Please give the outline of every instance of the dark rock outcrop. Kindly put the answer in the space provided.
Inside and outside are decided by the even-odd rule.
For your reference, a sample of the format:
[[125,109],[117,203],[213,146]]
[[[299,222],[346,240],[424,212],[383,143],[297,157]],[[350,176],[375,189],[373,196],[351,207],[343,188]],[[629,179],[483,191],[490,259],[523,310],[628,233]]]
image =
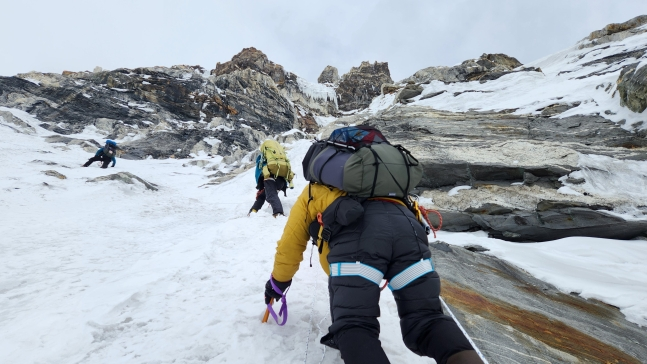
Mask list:
[[521,242],[531,242],[555,240],[571,236],[584,236],[614,239],[631,239],[638,236],[647,236],[647,221],[628,221],[616,216],[611,215],[603,211],[582,207],[567,207],[563,208],[532,212],[516,212],[498,215],[486,214],[475,214],[471,217],[478,225],[492,237],[505,240]]
[[[0,105],[28,112],[41,121],[41,127],[63,135],[78,133],[88,126],[94,126],[108,138],[119,139],[130,137],[137,141],[121,143],[125,158],[166,157],[184,158],[201,150],[228,156],[255,149],[260,141],[270,136],[279,134],[296,127],[313,132],[318,128],[314,115],[328,115],[337,113],[336,98],[333,88],[317,84],[313,86],[269,60],[262,52],[249,47],[215,70],[208,77],[201,66],[150,67],[90,72],[66,72],[62,75],[33,72],[12,77],[0,77]],[[33,128],[4,110],[0,116],[0,124],[20,132],[33,133]],[[204,139],[218,141],[217,145],[209,145]]]
[[[467,60],[457,66],[449,67],[429,67],[418,71],[410,77],[399,82],[402,83],[410,82],[419,83],[428,83],[433,80],[436,80],[448,83],[455,82],[463,82],[479,80],[483,82],[497,79],[506,74],[512,73],[514,69],[523,65],[515,58],[502,54],[483,54],[480,58],[476,59]],[[536,68],[525,68],[516,71],[536,71],[541,72],[541,70]]]
[[[252,47],[244,49],[229,61],[222,64],[218,63],[215,69],[210,72],[217,80],[232,74],[246,75],[243,87],[247,88],[247,83],[256,84],[256,90],[266,87],[273,89],[272,92],[276,91],[280,96],[294,104],[298,105],[308,113],[315,113],[319,115],[329,115],[337,113],[336,95],[333,88],[327,88],[323,86],[315,87],[291,72],[286,72],[282,66],[273,62],[261,51]],[[259,75],[269,76],[272,81],[266,80],[259,84]],[[299,118],[299,114],[293,109],[289,110],[294,114],[293,121]],[[302,128],[304,124],[300,119],[294,126]],[[272,106],[273,102],[260,102],[258,104]]]
[[560,114],[564,112],[580,105],[580,102],[573,103],[559,103],[547,106],[537,111],[541,111],[541,117],[551,117]]
[[325,67],[325,68],[322,72],[318,78],[318,83],[320,83],[337,84],[339,81],[339,76],[337,68],[329,65]]
[[[365,122],[377,127],[384,132],[392,143],[402,144],[419,157],[426,171],[420,186],[431,188],[497,181],[524,182],[524,171],[547,180],[555,180],[578,169],[576,153],[611,155],[617,158],[647,159],[647,141],[644,133],[632,133],[599,116],[574,116],[561,119],[526,117],[500,113],[455,113],[432,110],[422,107],[407,106],[386,111],[373,117]],[[526,164],[522,159],[529,152],[536,161],[552,154],[549,164]],[[503,153],[512,157],[502,158]]]
[[136,181],[144,185],[146,189],[154,191],[158,191],[158,187],[155,184],[148,182],[141,178],[135,175],[128,172],[120,172],[118,173],[87,180],[86,182],[116,181],[118,181],[127,184],[135,184],[135,180]]
[[639,64],[635,63],[624,67],[617,81],[617,89],[619,93],[621,105],[626,107],[635,112],[640,113],[644,111],[647,107],[647,66],[637,68]]
[[[647,227],[644,221],[633,222],[607,213],[608,206],[627,202],[605,200],[584,194],[566,195],[557,191],[566,182],[584,183],[568,176],[579,169],[579,153],[605,155],[619,159],[647,160],[647,141],[645,132],[632,133],[599,116],[575,116],[559,119],[498,113],[459,113],[443,112],[415,105],[386,110],[366,120],[348,119],[352,123],[363,122],[378,127],[387,137],[391,143],[404,145],[423,164],[423,177],[417,192],[434,200],[434,207],[443,213],[443,230],[456,231],[484,230],[498,238],[514,241],[541,241],[576,235],[628,239],[645,235]],[[449,195],[447,191],[456,186],[471,186],[470,190],[462,190],[457,194]],[[541,201],[562,201],[568,202],[552,205]]]
[[253,47],[246,48],[231,58],[233,60],[223,63],[218,62],[215,69],[211,70],[211,74],[216,76],[231,73],[237,70],[241,70],[250,69],[270,76],[276,84],[283,84],[286,79],[286,72],[282,66],[271,61],[268,58],[263,52]]
[[565,293],[508,263],[495,257],[474,252],[478,247],[457,247],[440,242],[430,242],[430,249],[436,268],[442,280],[442,297],[461,324],[490,363],[525,363],[532,364],[559,363],[643,363],[647,357],[647,347],[637,344],[647,341],[647,332],[642,328],[625,320],[623,314],[616,308],[593,299],[584,299],[574,294]]
[[421,85],[413,84],[407,84],[405,87],[400,90],[396,97],[396,101],[401,101],[410,99],[421,94],[424,90],[422,86]]
[[387,62],[376,62],[372,64],[365,61],[358,67],[353,67],[347,74],[343,75],[337,90],[339,110],[348,111],[365,108],[369,106],[374,97],[380,95],[382,84],[394,82],[391,78]]
[[231,73],[223,74],[215,78],[214,85],[224,91],[224,95],[229,104],[236,105],[236,113],[235,118],[258,124],[257,130],[263,125],[274,125],[274,129],[278,131],[287,131],[294,126],[295,110],[281,94],[270,77],[262,73],[249,69],[231,71]]

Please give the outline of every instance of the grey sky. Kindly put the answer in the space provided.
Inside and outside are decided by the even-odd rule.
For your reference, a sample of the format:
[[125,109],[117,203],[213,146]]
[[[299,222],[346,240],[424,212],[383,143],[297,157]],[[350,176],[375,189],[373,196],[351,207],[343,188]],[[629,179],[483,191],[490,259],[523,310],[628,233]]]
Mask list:
[[92,70],[96,65],[108,69],[180,64],[199,65],[211,70],[219,62],[226,62],[243,48],[253,46],[263,51],[273,61],[314,83],[326,64],[337,67],[341,75],[364,60],[388,62],[394,80],[405,78],[422,68],[440,65],[453,65],[485,53],[505,53],[526,63],[566,48],[608,23],[625,21],[635,16],[647,13],[647,0],[468,0],[422,1],[400,0],[383,1],[335,0],[254,1],[244,0],[217,1],[121,0],[100,1],[86,0],[0,0],[2,31],[0,35],[0,75],[7,76],[30,71],[52,72]]

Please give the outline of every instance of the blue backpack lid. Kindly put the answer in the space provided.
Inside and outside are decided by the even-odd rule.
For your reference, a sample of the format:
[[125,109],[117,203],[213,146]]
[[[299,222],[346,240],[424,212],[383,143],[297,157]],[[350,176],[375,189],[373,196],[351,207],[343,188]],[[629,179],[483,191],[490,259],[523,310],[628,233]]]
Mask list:
[[352,126],[335,129],[331,134],[327,141],[337,144],[349,146],[355,148],[376,143],[388,143],[387,139],[384,136],[379,130],[370,126],[361,125],[357,126]]

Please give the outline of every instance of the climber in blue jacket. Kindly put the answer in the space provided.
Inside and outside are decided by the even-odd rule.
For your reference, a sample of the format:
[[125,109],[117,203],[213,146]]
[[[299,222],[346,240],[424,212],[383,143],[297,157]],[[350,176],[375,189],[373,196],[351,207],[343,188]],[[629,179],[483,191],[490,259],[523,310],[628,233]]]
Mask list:
[[101,168],[107,168],[109,163],[112,161],[112,167],[114,167],[116,163],[116,157],[117,143],[111,140],[107,140],[105,146],[101,148],[96,152],[94,157],[90,158],[82,167],[86,167],[90,166],[93,162],[98,161],[102,162]]

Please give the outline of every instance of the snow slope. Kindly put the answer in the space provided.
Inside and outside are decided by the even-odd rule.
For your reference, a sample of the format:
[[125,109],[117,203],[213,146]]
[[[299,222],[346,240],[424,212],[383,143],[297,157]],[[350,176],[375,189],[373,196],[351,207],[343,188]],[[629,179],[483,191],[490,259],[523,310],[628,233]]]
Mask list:
[[[276,240],[280,237],[286,218],[273,219],[267,207],[252,217],[245,216],[255,196],[252,169],[218,186],[204,186],[211,172],[195,166],[182,167],[186,160],[153,160],[133,161],[118,159],[116,168],[79,167],[91,154],[79,148],[45,143],[41,137],[50,133],[36,126],[37,120],[22,116],[36,128],[38,136],[20,134],[0,123],[0,288],[0,361],[8,363],[201,363],[205,362],[340,363],[339,353],[317,343],[330,324],[325,273],[319,268],[315,251],[312,268],[308,267],[309,249],[288,293],[289,320],[283,328],[273,323],[261,324],[264,285],[271,271]],[[452,234],[440,232],[439,239],[456,244],[477,243],[491,249],[490,253],[500,256],[564,290],[599,299],[621,308],[629,320],[647,327],[647,242],[575,238],[536,244],[515,244],[486,238],[481,234]],[[401,341],[396,307],[391,294],[385,292],[381,300],[382,344],[393,363],[427,363],[431,360],[410,353]],[[140,184],[127,185],[120,182],[85,182],[89,179],[125,170],[159,186],[159,191],[150,191]],[[306,181],[297,177],[295,186],[282,201],[288,213]],[[290,159],[299,161],[309,146],[306,140],[288,145]],[[68,177],[62,180],[42,173],[52,169]],[[221,158],[198,157],[213,164]],[[300,163],[294,163],[297,175],[301,176]]]
[[[589,115],[598,114],[614,122],[620,122],[626,130],[647,129],[647,110],[641,113],[635,113],[620,105],[619,95],[616,91],[616,82],[623,67],[638,62],[642,65],[647,64],[647,55],[637,59],[630,57],[608,64],[604,62],[588,65],[587,63],[607,57],[636,50],[643,49],[647,46],[647,33],[642,33],[619,41],[611,42],[588,48],[578,49],[581,42],[570,48],[528,64],[522,67],[539,67],[543,72],[519,72],[506,75],[498,79],[481,83],[477,81],[445,84],[439,81],[432,81],[424,87],[422,94],[412,99],[412,103],[405,105],[398,104],[394,106],[395,94],[377,96],[365,112],[373,113],[393,107],[426,106],[434,109],[458,112],[475,111],[496,111],[515,109],[514,114],[539,114],[542,108],[558,103],[571,104],[580,102],[580,105],[554,117],[561,118],[574,115]],[[425,99],[425,96],[444,91],[444,93]],[[589,75],[598,71],[600,75]]]

